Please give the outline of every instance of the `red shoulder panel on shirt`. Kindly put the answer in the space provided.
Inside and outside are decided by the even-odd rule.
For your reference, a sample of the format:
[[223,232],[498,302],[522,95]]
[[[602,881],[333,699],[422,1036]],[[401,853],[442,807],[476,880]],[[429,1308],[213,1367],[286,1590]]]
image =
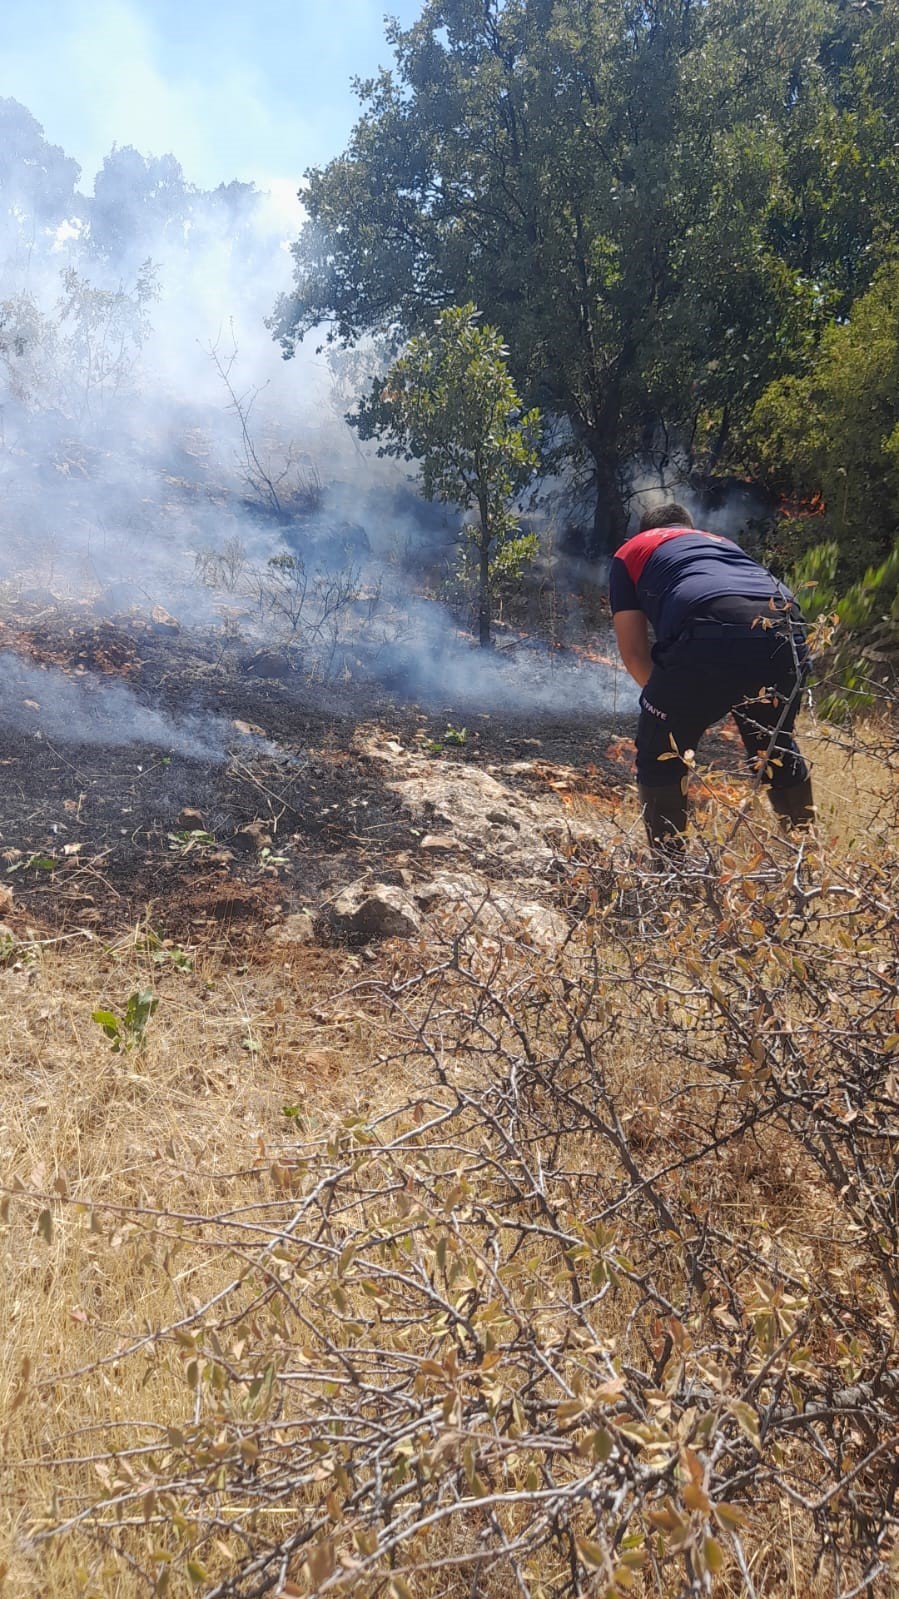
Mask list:
[[623,544],[614,554],[623,561],[632,583],[636,584],[647,562],[659,546],[677,537],[693,535],[708,538],[713,542],[727,542],[698,529],[685,527],[668,527],[653,529],[637,534]]

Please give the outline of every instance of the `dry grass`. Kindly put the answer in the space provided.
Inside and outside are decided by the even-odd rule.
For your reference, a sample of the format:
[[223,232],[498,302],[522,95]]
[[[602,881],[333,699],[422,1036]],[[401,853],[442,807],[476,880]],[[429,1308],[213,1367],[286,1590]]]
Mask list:
[[[344,952],[308,950],[287,961],[264,948],[251,966],[238,965],[226,946],[193,953],[190,973],[153,963],[140,932],[113,950],[80,939],[32,944],[23,931],[20,947],[0,972],[3,1000],[0,1016],[0,1168],[9,1207],[3,1234],[1,1299],[6,1325],[0,1368],[0,1408],[7,1417],[6,1464],[80,1447],[99,1417],[147,1414],[141,1366],[107,1367],[97,1379],[56,1384],[51,1377],[110,1358],[127,1328],[159,1327],[179,1318],[194,1297],[220,1284],[224,1262],[214,1254],[174,1271],[131,1230],[134,1217],[165,1210],[200,1216],[282,1195],[279,1155],[293,1125],[283,1108],[300,1105],[311,1119],[331,1120],[365,1094],[371,1079],[371,1035],[362,1036],[357,1018],[343,1012],[334,995],[357,975],[358,961]],[[49,1591],[46,1567],[21,1556],[21,1532],[52,1513],[41,1475],[17,1471],[2,1500],[13,1513],[2,1532],[9,1592],[81,1593],[74,1549],[50,1558],[55,1575]],[[99,1006],[123,1014],[129,994],[151,986],[160,999],[141,1048],[117,1054],[90,1015]],[[184,1414],[184,1394],[155,1381],[151,1411],[166,1423]],[[24,1208],[14,1196],[23,1189],[42,1198]]]
[[[853,1413],[807,1437],[800,1410],[895,1364],[895,1323],[857,1207],[829,1181],[801,1115],[789,1122],[778,1082],[741,1043],[754,979],[738,965],[750,946],[774,1009],[756,1028],[781,1076],[820,1037],[819,1071],[839,1090],[825,1029],[855,1028],[853,1044],[876,1039],[888,962],[888,923],[873,911],[784,931],[783,884],[794,857],[768,853],[749,890],[740,876],[765,829],[753,810],[714,883],[651,882],[624,859],[618,878],[572,859],[565,894],[593,906],[560,961],[513,942],[384,947],[375,960],[333,950],[189,950],[190,972],[138,933],[110,951],[93,942],[19,942],[0,970],[0,1034],[4,1340],[0,1385],[5,1424],[0,1564],[9,1594],[126,1599],[139,1593],[250,1592],[456,1595],[605,1593],[754,1593],[769,1599],[851,1592],[868,1569],[871,1517],[884,1516],[879,1571],[857,1592],[889,1593],[890,1513],[881,1506],[885,1468],[861,1470],[888,1403],[871,1397],[872,1426]],[[869,751],[812,739],[827,858],[808,880],[841,882],[861,880],[875,908],[888,839],[883,771],[873,734]],[[414,1469],[428,1476],[437,1531],[411,1530],[385,1565],[386,1531],[362,1491],[370,1473]],[[142,1043],[116,1054],[90,1014],[98,1006],[123,1014],[129,995],[151,986],[160,1000]],[[859,1478],[834,1497],[830,1545],[808,1505],[856,1467]],[[734,815],[732,794],[716,781],[710,836],[728,837]],[[377,1465],[375,1439],[385,1427],[408,1455]],[[280,1550],[258,1580],[238,1575],[263,1550]],[[478,1334],[461,1336],[436,1299],[452,1304]],[[766,1403],[773,1447],[750,1447]],[[849,957],[840,941],[846,931],[867,941]],[[637,1446],[626,1427],[652,1426]],[[545,1527],[538,1505],[555,1493]]]

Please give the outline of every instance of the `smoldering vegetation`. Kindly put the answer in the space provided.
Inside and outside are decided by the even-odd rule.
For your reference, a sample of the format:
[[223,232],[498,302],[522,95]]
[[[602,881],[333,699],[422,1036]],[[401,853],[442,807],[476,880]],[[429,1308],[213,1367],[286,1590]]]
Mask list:
[[0,653],[0,673],[3,683],[3,722],[21,732],[24,737],[116,748],[135,743],[200,760],[223,759],[229,743],[236,743],[235,730],[223,719],[190,715],[175,717],[142,702],[136,693],[123,682],[106,680],[91,674],[72,676],[57,668],[30,666],[10,651]]
[[[191,184],[175,158],[114,147],[90,185],[23,106],[6,100],[0,108],[0,484],[2,488],[0,598],[33,616],[66,607],[113,619],[157,617],[257,649],[286,649],[304,675],[379,682],[397,696],[468,709],[554,712],[627,709],[633,696],[601,660],[562,655],[549,644],[590,641],[592,624],[573,594],[575,569],[547,559],[534,584],[535,602],[488,660],[467,639],[467,615],[451,585],[459,528],[454,513],[422,501],[404,463],[379,461],[347,428],[344,418],[377,359],[363,350],[330,365],[311,340],[295,360],[283,363],[264,321],[291,276],[287,241],[296,231],[300,208],[239,182],[206,192]],[[29,667],[8,665],[0,690],[0,713],[9,726],[28,728],[35,717],[23,700],[37,701],[49,736],[107,743],[141,739],[174,750],[224,751],[224,739],[106,685],[32,684]],[[550,643],[530,648],[529,633],[542,634]]]

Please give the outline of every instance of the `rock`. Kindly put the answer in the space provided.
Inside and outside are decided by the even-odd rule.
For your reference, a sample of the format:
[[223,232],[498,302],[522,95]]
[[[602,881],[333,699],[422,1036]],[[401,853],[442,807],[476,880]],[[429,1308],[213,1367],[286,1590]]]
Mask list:
[[313,942],[315,938],[315,930],[312,916],[306,912],[298,912],[287,916],[284,921],[267,928],[266,938],[276,946],[304,945]]
[[[576,817],[563,807],[557,792],[547,783],[546,793],[524,792],[499,780],[496,773],[507,768],[483,769],[472,763],[462,766],[432,759],[397,747],[392,739],[379,743],[369,737],[364,751],[388,768],[387,786],[398,796],[422,834],[418,858],[463,851],[466,865],[481,868],[494,878],[501,871],[507,889],[518,902],[531,907],[538,901],[524,898],[526,893],[540,894],[543,881],[554,871],[560,853],[577,841],[613,848],[621,837],[620,823],[599,813],[586,818]],[[533,761],[519,762],[521,773],[532,777],[538,770]],[[504,885],[495,883],[493,897],[495,904]],[[548,932],[553,942],[562,929],[556,925]]]
[[232,842],[233,847],[242,853],[258,853],[272,845],[272,836],[264,823],[257,821],[240,828],[233,837]]
[[205,824],[203,816],[197,809],[190,807],[184,807],[179,814],[176,825],[178,830],[188,832],[205,831]]
[[521,899],[504,889],[494,889],[486,879],[472,873],[440,873],[430,882],[418,886],[414,891],[415,902],[430,915],[448,915],[454,930],[468,923],[489,934],[505,933],[550,948],[558,948],[569,935],[569,923],[563,915],[537,901]]
[[486,880],[473,874],[463,873],[441,873],[429,882],[416,886],[413,896],[417,905],[430,912],[446,904],[466,905],[473,909],[479,905],[490,889]]
[[416,819],[426,824],[429,837],[453,837],[457,842],[475,848],[479,845],[493,848],[498,834],[517,841],[522,863],[534,870],[550,855],[541,833],[546,816],[528,797],[515,793],[487,773],[472,765],[452,768],[423,765],[413,769],[413,775],[389,784]]
[[517,901],[513,898],[508,900],[508,919],[511,924],[518,924],[525,939],[548,948],[557,948],[564,944],[570,933],[569,923],[562,914],[538,902],[526,901]]
[[372,940],[392,937],[409,938],[416,936],[420,930],[421,919],[411,898],[403,888],[389,884],[361,882],[352,884],[341,892],[327,909],[328,922],[337,935],[355,942],[368,942]]
[[261,651],[243,662],[243,669],[248,675],[279,680],[286,679],[294,675],[295,668],[289,659],[284,655],[269,651]]
[[180,624],[162,605],[155,605],[151,612],[151,620],[154,631],[161,632],[174,632],[180,630]]
[[382,868],[379,878],[379,886],[406,887],[410,879],[410,873],[403,867],[398,865],[394,867]]
[[521,823],[507,810],[493,809],[486,812],[486,820],[495,826],[510,827],[520,832]]

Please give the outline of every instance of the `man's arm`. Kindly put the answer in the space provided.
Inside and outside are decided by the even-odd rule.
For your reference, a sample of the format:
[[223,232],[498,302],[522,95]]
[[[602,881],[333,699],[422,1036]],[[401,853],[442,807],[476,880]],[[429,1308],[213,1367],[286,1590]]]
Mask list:
[[640,610],[623,610],[615,613],[613,621],[618,648],[625,667],[629,674],[642,689],[646,685],[652,671],[648,626],[646,616]]

